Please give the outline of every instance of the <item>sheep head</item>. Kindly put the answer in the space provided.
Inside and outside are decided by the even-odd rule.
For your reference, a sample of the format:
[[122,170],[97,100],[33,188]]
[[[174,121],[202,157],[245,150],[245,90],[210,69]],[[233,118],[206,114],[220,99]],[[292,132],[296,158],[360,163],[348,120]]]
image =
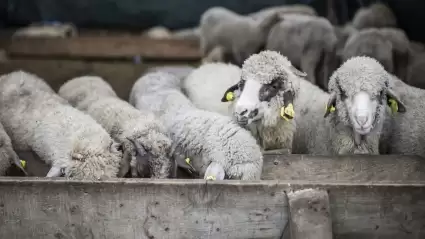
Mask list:
[[376,130],[380,130],[385,117],[386,107],[389,106],[393,111],[402,112],[406,111],[405,106],[389,87],[389,82],[390,76],[378,61],[369,57],[353,57],[341,65],[332,75],[329,83],[330,97],[326,107],[325,117],[333,116],[335,120],[353,129],[355,137],[356,143],[360,140],[360,136],[364,136]]
[[233,113],[236,120],[241,126],[246,126],[254,123],[260,122],[265,126],[273,126],[277,124],[279,120],[290,120],[294,117],[293,100],[298,89],[297,84],[293,81],[294,77],[305,77],[306,73],[302,72],[295,68],[287,58],[276,52],[267,50],[251,56],[243,64],[242,69],[241,80],[236,84],[228,88],[224,94],[222,102],[235,100]]

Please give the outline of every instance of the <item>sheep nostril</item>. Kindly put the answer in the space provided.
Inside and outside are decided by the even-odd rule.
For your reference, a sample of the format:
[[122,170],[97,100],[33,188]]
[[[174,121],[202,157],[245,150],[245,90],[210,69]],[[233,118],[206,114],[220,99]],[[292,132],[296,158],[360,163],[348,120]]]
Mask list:
[[252,118],[258,115],[258,109],[256,109],[252,111],[249,115],[250,118]]
[[359,124],[363,126],[367,122],[368,118],[367,116],[358,116],[357,115],[356,120]]

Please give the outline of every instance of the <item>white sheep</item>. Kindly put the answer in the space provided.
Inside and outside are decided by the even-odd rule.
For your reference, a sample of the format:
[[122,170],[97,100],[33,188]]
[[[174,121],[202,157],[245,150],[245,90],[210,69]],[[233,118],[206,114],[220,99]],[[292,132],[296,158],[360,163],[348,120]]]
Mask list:
[[336,67],[335,60],[336,47],[338,40],[333,27],[329,21],[323,17],[293,14],[287,14],[281,17],[281,21],[271,28],[265,49],[279,52],[287,57],[295,67],[307,73],[307,77],[312,83],[317,85],[326,90],[327,88],[327,80]]
[[317,16],[317,13],[314,8],[311,7],[307,5],[301,4],[293,4],[291,5],[275,6],[262,9],[259,11],[247,15],[255,20],[259,20],[264,19],[273,14],[278,13],[279,15],[290,14],[308,15],[313,16]]
[[398,114],[390,118],[386,122],[386,127],[388,130],[383,133],[381,141],[381,154],[400,154],[417,155],[425,157],[425,150],[424,146],[425,142],[425,129],[422,121],[425,116],[425,108],[423,103],[425,98],[425,90],[408,85],[393,75],[389,82],[389,87],[403,102],[407,109],[406,113],[402,114]]
[[152,67],[147,69],[145,73],[155,72],[159,71],[163,72],[167,72],[176,76],[180,79],[184,79],[193,72],[196,68],[192,66],[188,65],[168,65],[164,66],[158,66]]
[[[274,51],[265,51],[253,55],[244,62],[241,79],[239,83],[229,88],[225,93],[235,92],[234,107],[234,116],[237,122],[242,125],[253,124],[260,130],[258,135],[272,144],[286,139],[292,145],[292,153],[328,154],[367,153],[375,154],[379,153],[379,134],[382,128],[383,121],[389,109],[386,107],[388,99],[398,103],[400,113],[405,111],[405,107],[393,93],[387,88],[389,76],[380,64],[375,60],[362,62],[355,58],[346,62],[333,74],[329,83],[330,95],[304,79],[305,74],[296,69],[287,58]],[[369,76],[373,78],[375,72],[380,72],[382,75],[376,75],[374,84],[369,82]],[[290,116],[294,119],[288,121],[284,119]],[[264,134],[264,129],[268,131],[268,135]],[[288,147],[287,143],[281,145]],[[289,126],[293,127],[285,130]]]
[[394,28],[369,28],[351,34],[344,47],[342,55],[342,61],[345,61],[355,56],[366,56],[373,57],[381,63],[388,72],[395,74],[402,79],[406,81],[408,68],[411,56],[410,42],[404,31]]
[[[246,58],[264,48],[269,30],[273,25],[279,21],[279,17],[278,14],[273,14],[261,20],[256,20],[248,16],[243,16],[225,8],[221,7],[212,7],[203,13],[200,20],[200,44],[202,55],[206,58],[205,62],[210,62],[209,58],[219,59],[221,61],[230,62],[240,66]],[[213,52],[217,56],[208,56]]]
[[10,137],[7,134],[2,124],[0,124],[0,176],[5,176],[8,169],[13,165],[14,165],[18,168],[26,175],[28,175],[26,171],[23,167],[20,162],[19,157],[15,151],[14,151]]
[[13,144],[14,148],[19,151],[33,151],[45,162],[52,167],[46,177],[56,177],[62,175],[78,179],[100,179],[117,177],[122,154],[119,150],[120,145],[114,142],[107,132],[94,120],[89,116],[69,105],[67,101],[52,92],[48,85],[36,76],[22,71],[16,71],[0,77],[0,86],[2,90],[0,94],[0,119]]
[[181,91],[181,80],[173,75],[163,72],[154,72],[146,75],[137,80],[131,91],[130,98],[130,103],[139,109],[152,111],[158,116],[167,129],[173,142],[172,152],[173,158],[186,157],[192,159],[192,165],[198,173],[206,179],[214,179],[222,180],[226,176],[230,179],[253,180],[259,180],[261,175],[263,162],[262,154],[259,147],[254,139],[249,132],[243,129],[234,123],[231,118],[223,116],[219,114],[202,110],[195,107],[185,95]]
[[[171,163],[168,155],[171,145],[171,141],[166,134],[163,126],[158,123],[158,119],[150,112],[143,112],[136,109],[126,101],[120,99],[109,84],[102,78],[95,76],[85,76],[72,79],[60,87],[58,95],[69,101],[71,105],[80,110],[87,113],[106,129],[115,141],[123,145],[124,158],[131,159],[130,163],[131,173],[132,177],[142,176],[145,177],[149,175],[153,178],[167,178],[170,174]],[[123,165],[119,174],[122,178],[128,172],[127,161],[123,159]],[[144,165],[149,164],[148,168]]]
[[397,27],[397,20],[392,10],[386,4],[378,2],[370,5],[370,6],[360,8],[355,14],[352,21],[354,27],[359,30],[367,28],[395,27]]
[[216,62],[218,63],[207,63],[192,71],[184,80],[182,85],[183,91],[196,107],[202,109],[219,113],[226,116],[232,116],[231,102],[221,102],[223,92],[227,90],[231,86],[239,82],[241,75],[241,70],[238,66],[228,63]]
[[30,24],[29,26],[16,30],[11,37],[47,37],[58,38],[77,37],[78,33],[77,27],[71,23],[59,23],[47,24],[40,22]]

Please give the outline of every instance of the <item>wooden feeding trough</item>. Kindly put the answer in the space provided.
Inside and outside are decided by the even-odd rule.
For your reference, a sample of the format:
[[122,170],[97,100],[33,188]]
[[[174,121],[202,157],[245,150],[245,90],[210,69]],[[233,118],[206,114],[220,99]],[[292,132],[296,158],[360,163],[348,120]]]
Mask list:
[[[230,180],[213,182],[201,180],[171,179],[167,180],[135,179],[119,179],[108,181],[79,181],[63,179],[49,179],[37,177],[0,177],[0,238],[44,238],[48,239],[73,238],[230,238],[322,239],[329,238],[354,239],[425,239],[425,159],[415,156],[383,155],[368,156],[364,155],[331,157],[322,156],[265,154],[262,181],[244,181]],[[55,90],[68,79],[85,74],[96,74],[108,80],[122,98],[126,100],[133,82],[150,66],[169,64],[197,64],[200,58],[198,43],[176,40],[154,40],[141,37],[120,36],[110,37],[83,37],[64,39],[3,39],[0,43],[8,56],[0,64],[0,75],[20,68],[45,78]],[[133,61],[136,56],[143,61]],[[30,161],[26,167],[32,168]],[[37,172],[41,177],[44,172]]]

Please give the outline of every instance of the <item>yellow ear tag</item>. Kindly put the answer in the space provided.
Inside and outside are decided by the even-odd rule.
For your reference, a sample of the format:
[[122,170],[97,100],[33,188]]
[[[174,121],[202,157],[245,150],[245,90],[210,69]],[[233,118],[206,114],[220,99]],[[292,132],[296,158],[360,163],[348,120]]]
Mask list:
[[287,121],[288,121],[293,118],[295,114],[293,106],[293,104],[290,104],[286,107],[282,107],[280,112],[280,116]]
[[390,102],[390,107],[393,113],[399,112],[398,111],[398,104],[396,100],[392,99],[388,99],[389,104]]
[[216,177],[214,176],[209,176],[205,179],[208,180],[212,180],[212,181],[216,180]]
[[26,161],[22,160],[20,160],[20,162],[23,168],[27,167],[26,166]]
[[327,111],[329,108],[329,112],[331,112],[331,113],[335,111],[335,107],[333,106],[330,107],[326,109]]
[[226,95],[226,100],[228,101],[232,101],[234,98],[234,96],[233,92],[228,92]]

